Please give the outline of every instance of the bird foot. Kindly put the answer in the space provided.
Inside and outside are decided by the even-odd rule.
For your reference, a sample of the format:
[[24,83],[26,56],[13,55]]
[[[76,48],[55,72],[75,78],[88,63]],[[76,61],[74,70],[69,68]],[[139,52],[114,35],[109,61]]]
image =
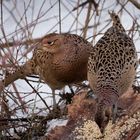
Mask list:
[[61,100],[66,100],[66,104],[71,104],[72,100],[72,99],[74,95],[71,93],[66,92],[66,93],[61,94],[60,92],[59,95],[61,98]]
[[128,115],[127,111],[124,109],[119,107],[116,115],[118,119],[119,118],[123,116]]
[[112,123],[115,124],[117,119],[123,116],[127,115],[126,109],[125,111],[123,108],[118,107],[116,113],[115,111],[113,115],[112,113]]

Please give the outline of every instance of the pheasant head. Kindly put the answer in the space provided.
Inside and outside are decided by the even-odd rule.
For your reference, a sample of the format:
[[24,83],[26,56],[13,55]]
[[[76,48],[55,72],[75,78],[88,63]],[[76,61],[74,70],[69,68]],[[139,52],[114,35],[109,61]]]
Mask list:
[[112,111],[112,106],[108,106],[106,105],[102,102],[100,103],[98,103],[96,107],[95,120],[95,121],[97,124],[99,128],[101,133],[104,134],[104,131],[106,127],[107,126],[110,119],[111,119]]
[[47,35],[44,37],[42,39],[40,43],[37,48],[38,49],[51,53],[55,53],[61,50],[62,43],[63,39],[63,36],[59,35],[61,34],[52,33],[48,35]]

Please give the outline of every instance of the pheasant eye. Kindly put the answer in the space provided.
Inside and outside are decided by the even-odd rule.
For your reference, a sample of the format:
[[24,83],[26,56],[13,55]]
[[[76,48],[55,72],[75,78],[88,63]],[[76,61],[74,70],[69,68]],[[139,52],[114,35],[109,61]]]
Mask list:
[[49,41],[47,42],[49,45],[53,45],[54,43],[54,41]]

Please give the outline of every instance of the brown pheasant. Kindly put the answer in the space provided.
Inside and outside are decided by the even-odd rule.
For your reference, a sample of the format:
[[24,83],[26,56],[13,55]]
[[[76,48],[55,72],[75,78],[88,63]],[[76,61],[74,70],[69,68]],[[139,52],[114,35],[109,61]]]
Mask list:
[[[36,74],[40,76],[40,78],[44,80],[50,87],[52,89],[54,102],[53,100],[54,105],[56,105],[55,99],[55,95],[54,91],[57,89],[60,89],[66,85],[74,83],[80,82],[87,79],[87,66],[89,54],[90,49],[91,50],[92,46],[89,42],[85,40],[81,37],[77,35],[64,33],[65,34],[59,34],[53,33],[45,36],[39,43],[34,51],[32,59],[28,61],[25,65],[21,67],[22,68],[15,73],[19,73],[15,75],[21,75],[20,78],[23,76],[23,77],[27,75]],[[18,77],[15,77],[15,80],[20,77],[16,76]]]
[[114,122],[115,118],[115,117],[118,99],[123,93],[127,91],[130,86],[131,86],[134,79],[136,73],[137,63],[137,56],[134,44],[132,39],[126,34],[125,30],[122,25],[118,16],[113,12],[109,13],[111,17],[113,22],[113,26],[106,31],[104,35],[97,43],[91,52],[90,55],[88,62],[88,79],[91,87],[94,92],[97,96],[97,103],[95,116],[95,120],[98,125],[100,129],[101,133],[104,133],[104,130],[108,123],[112,115]]

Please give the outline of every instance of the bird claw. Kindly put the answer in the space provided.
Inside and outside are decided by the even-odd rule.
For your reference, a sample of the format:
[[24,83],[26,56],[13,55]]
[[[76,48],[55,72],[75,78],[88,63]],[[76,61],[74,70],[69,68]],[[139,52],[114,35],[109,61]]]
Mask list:
[[125,111],[124,109],[119,107],[114,107],[117,108],[113,111],[112,116],[112,124],[115,124],[117,119],[118,118],[123,117],[121,116],[127,115],[126,109]]
[[65,100],[66,102],[66,104],[71,104],[72,100],[72,99],[74,95],[71,93],[66,92],[66,93],[61,94],[60,92],[59,95],[61,98],[61,100]]
[[127,115],[127,111],[122,108],[119,107],[117,112],[116,116],[119,118],[123,116]]

